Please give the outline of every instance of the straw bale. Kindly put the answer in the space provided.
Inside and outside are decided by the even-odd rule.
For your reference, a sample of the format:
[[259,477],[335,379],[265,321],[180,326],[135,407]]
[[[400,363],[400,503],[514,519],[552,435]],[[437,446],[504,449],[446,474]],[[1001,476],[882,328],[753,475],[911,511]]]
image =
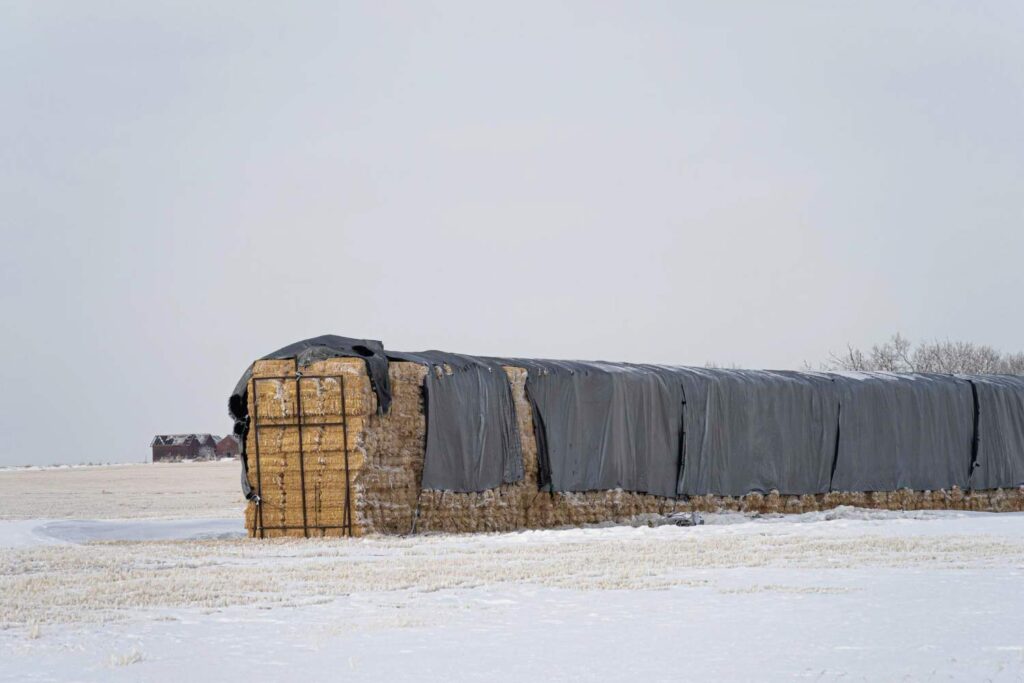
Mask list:
[[[298,413],[295,388],[296,384],[294,377],[285,379],[275,378],[257,378],[255,393],[259,408],[259,417],[268,423],[286,420],[293,421]],[[341,382],[333,377],[322,378],[306,377],[300,379],[302,412],[308,422],[314,422],[316,417],[337,417],[341,416]],[[345,389],[345,415],[352,416],[368,415],[376,411],[376,400],[368,378],[349,377],[344,379]]]
[[253,365],[252,377],[267,377],[284,376],[295,373],[295,364],[293,360],[258,360]]
[[[362,447],[364,435],[362,429],[355,427],[348,429],[347,439],[342,427],[326,427],[302,426],[301,449],[308,457],[312,454],[333,454],[342,459],[346,443],[352,462],[352,453]],[[260,426],[260,454],[265,459],[291,456],[297,468],[300,449],[300,429],[293,425],[284,426],[271,424]],[[361,466],[353,463],[349,466],[355,468]],[[253,442],[255,447],[255,434]]]

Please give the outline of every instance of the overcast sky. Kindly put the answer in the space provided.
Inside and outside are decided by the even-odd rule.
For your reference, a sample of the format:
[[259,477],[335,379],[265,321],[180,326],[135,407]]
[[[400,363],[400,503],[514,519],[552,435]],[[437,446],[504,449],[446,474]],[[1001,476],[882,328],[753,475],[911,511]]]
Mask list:
[[0,292],[0,465],[145,460],[153,433],[230,430],[225,398],[251,360],[295,340],[324,333],[381,339],[388,348],[528,356],[797,368],[852,343],[867,345],[899,330],[912,339],[967,339],[1009,350],[1024,349],[1024,4],[965,2],[728,2],[530,3],[32,2],[0,3],[0,209],[2,285]]

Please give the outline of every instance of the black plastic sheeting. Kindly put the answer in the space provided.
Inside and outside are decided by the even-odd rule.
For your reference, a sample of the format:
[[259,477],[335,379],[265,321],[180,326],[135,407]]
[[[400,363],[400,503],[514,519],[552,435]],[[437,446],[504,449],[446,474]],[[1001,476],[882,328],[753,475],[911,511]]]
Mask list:
[[[668,497],[712,494],[737,496],[752,492],[804,495],[838,491],[880,491],[1010,487],[1024,484],[1024,378],[880,373],[828,373],[708,369],[636,364],[476,357],[435,351],[416,353],[389,352],[377,341],[324,336],[288,346],[264,358],[296,358],[300,368],[314,361],[337,356],[364,357],[382,412],[391,404],[386,367],[389,360],[421,363],[429,368],[424,385],[427,427],[423,488],[463,492],[482,491],[523,479],[522,451],[510,383],[502,365],[527,369],[526,391],[535,423],[541,486],[551,491],[574,492],[619,489]],[[247,427],[245,392],[251,369],[240,381],[229,403],[238,434]]]
[[976,392],[978,433],[976,453],[970,484],[972,488],[981,489],[1006,488],[1024,485],[1024,377],[1010,376],[971,376],[967,378]]

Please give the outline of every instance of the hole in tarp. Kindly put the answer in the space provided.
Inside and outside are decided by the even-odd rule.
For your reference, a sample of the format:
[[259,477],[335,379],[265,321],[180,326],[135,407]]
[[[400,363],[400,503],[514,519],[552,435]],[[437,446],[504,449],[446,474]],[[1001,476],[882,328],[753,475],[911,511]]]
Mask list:
[[374,351],[363,345],[356,345],[351,348],[361,356],[366,357],[370,357],[374,356]]

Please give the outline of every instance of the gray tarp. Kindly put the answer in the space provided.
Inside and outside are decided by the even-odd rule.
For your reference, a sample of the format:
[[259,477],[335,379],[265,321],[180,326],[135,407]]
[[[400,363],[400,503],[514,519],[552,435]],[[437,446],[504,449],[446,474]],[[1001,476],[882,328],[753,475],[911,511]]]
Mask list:
[[695,391],[691,391],[686,407],[688,414],[693,408],[696,419],[687,419],[687,434],[703,431],[701,450],[695,452],[688,449],[680,493],[688,495],[741,495],[754,491],[766,493],[774,489],[784,494],[807,494],[828,492],[835,451],[838,404],[829,379],[809,374],[784,372],[732,370],[705,370],[705,404],[702,411],[697,411]]
[[1024,485],[1024,377],[1006,376],[971,376],[966,378],[972,383],[976,392],[978,409],[978,431],[976,465],[970,480],[971,487],[980,489],[1009,488]]
[[833,374],[840,401],[840,432],[838,458],[832,488],[838,491],[890,491],[906,488],[917,490],[947,489],[953,486],[967,488],[972,446],[974,406],[970,382],[948,375],[869,373]]
[[[364,357],[383,412],[390,402],[387,359],[421,363],[430,367],[425,381],[427,432],[423,487],[467,492],[484,490],[523,479],[522,453],[510,384],[501,365],[527,368],[526,391],[534,416],[541,484],[555,491],[623,490],[661,495],[742,495],[752,491],[809,494],[835,491],[937,490],[954,486],[987,488],[1024,484],[1024,378],[870,373],[814,373],[701,369],[666,366],[472,357],[435,351],[416,353],[385,352],[380,342],[325,336],[288,346],[265,358],[296,358],[299,366],[334,355]],[[229,401],[237,428],[246,429],[245,374]]]
[[523,479],[522,452],[510,385],[506,373],[495,360],[434,351],[416,353],[390,352],[387,357],[394,360],[420,363],[429,366],[425,382],[427,427],[426,449],[422,483],[422,488],[468,492],[481,491]]
[[533,407],[536,429],[539,434],[539,458],[542,464],[542,483],[548,483],[554,491],[582,491],[620,489],[674,498],[682,454],[680,442],[684,396],[681,384],[672,372],[659,372],[651,366],[589,362],[506,360],[504,363],[528,367],[527,390]]

